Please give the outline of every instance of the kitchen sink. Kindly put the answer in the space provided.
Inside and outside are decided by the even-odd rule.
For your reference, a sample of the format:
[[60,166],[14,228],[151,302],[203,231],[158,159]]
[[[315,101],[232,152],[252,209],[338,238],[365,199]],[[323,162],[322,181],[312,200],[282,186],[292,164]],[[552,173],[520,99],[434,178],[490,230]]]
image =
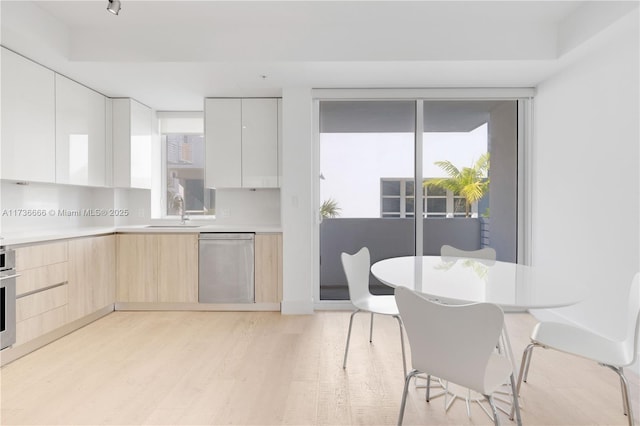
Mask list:
[[197,228],[203,226],[201,225],[147,225],[146,228]]

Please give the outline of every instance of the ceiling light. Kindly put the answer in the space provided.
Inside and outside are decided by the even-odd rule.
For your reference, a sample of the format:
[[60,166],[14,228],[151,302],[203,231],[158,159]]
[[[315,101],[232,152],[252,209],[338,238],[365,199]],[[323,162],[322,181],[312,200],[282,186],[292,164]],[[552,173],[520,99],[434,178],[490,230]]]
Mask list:
[[118,15],[119,12],[121,8],[121,5],[120,0],[108,0],[109,5],[108,3],[107,11],[108,11],[116,15]]

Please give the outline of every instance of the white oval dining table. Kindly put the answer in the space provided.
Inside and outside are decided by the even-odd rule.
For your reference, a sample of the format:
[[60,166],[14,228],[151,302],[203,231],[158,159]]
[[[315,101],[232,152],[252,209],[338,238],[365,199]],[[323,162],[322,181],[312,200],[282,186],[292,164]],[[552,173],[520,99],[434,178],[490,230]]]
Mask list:
[[404,286],[437,300],[447,303],[462,303],[485,302],[495,303],[505,309],[531,309],[554,308],[572,305],[584,299],[586,290],[576,282],[559,282],[551,271],[544,271],[533,267],[513,263],[480,259],[433,256],[406,256],[385,259],[374,263],[371,268],[372,274],[383,283],[392,287]]

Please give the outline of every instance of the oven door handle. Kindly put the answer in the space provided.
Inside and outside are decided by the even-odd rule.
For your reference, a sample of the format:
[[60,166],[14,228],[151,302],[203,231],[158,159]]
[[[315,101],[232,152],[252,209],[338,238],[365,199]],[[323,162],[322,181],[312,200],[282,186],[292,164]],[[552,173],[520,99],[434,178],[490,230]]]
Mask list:
[[6,280],[7,279],[16,278],[22,275],[18,274],[14,274],[12,275],[4,276],[0,276],[0,281]]

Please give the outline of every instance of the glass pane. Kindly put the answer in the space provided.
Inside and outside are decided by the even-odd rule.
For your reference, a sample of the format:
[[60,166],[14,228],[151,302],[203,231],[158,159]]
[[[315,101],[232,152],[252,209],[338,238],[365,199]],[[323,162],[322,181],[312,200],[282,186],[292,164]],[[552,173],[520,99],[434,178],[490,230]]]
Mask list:
[[439,187],[431,185],[427,185],[425,189],[426,189],[426,195],[429,196],[446,196],[446,189]]
[[384,213],[389,212],[400,212],[400,198],[385,198],[382,200],[383,204],[383,211]]
[[393,181],[385,180],[387,181],[382,181],[382,195],[385,196],[395,195],[396,196],[400,196],[401,192],[400,187],[401,189],[401,181]]
[[464,198],[456,198],[458,197],[454,198],[454,213],[465,213],[466,211],[466,204]]
[[409,181],[406,181],[405,183],[406,187],[405,188],[406,196],[414,196],[415,185],[413,180]]
[[[415,222],[402,208],[413,210],[413,200],[408,201],[406,194],[413,194],[412,186],[414,173],[415,119],[415,101],[320,101],[320,171],[324,179],[320,180],[320,204],[329,199],[334,200],[340,214],[334,218],[325,217],[320,225],[320,300],[340,300],[349,298],[347,284],[340,258],[341,252],[354,253],[366,246],[369,250],[372,263],[388,257],[412,255],[415,251]],[[393,294],[393,290],[370,276],[370,291],[375,294]]]
[[[442,245],[448,244],[469,250],[477,249],[487,246],[499,246],[498,260],[516,262],[517,232],[517,137],[517,102],[485,100],[463,101],[458,100],[452,101],[423,101],[423,164],[422,177],[426,180],[437,178],[445,178],[462,186],[469,184],[478,185],[484,189],[481,198],[469,200],[470,210],[466,215],[466,200],[441,187],[429,186],[426,190],[427,197],[440,196],[444,198],[429,198],[426,203],[427,213],[423,223],[423,254],[438,255]],[[486,233],[481,225],[479,215],[491,213],[491,234]],[[447,217],[465,218],[456,221],[436,220],[436,212]]]
[[[467,176],[472,175],[471,182],[486,179],[488,171],[478,161],[488,155],[489,147],[488,129],[491,112],[497,103],[492,101],[424,101],[423,164],[423,178],[428,181],[435,179],[447,179],[448,184],[466,185],[468,181]],[[427,203],[427,214],[423,224],[423,253],[427,255],[438,255],[442,245],[449,244],[468,249],[480,249],[480,226],[460,221],[451,221],[437,220],[443,217],[465,216],[465,199],[455,198],[453,193],[442,185],[438,186],[433,184],[426,187]],[[478,173],[469,173],[477,168]]]
[[405,211],[408,213],[413,213],[415,210],[414,199],[412,198],[407,198],[405,201],[406,205],[405,206]]
[[204,138],[202,134],[169,133],[162,135],[166,146],[166,212],[168,216],[179,215],[183,213],[190,215],[214,215],[214,206],[215,196],[213,190],[204,188]]
[[431,199],[427,199],[427,213],[446,213],[446,199],[442,198],[429,198]]

